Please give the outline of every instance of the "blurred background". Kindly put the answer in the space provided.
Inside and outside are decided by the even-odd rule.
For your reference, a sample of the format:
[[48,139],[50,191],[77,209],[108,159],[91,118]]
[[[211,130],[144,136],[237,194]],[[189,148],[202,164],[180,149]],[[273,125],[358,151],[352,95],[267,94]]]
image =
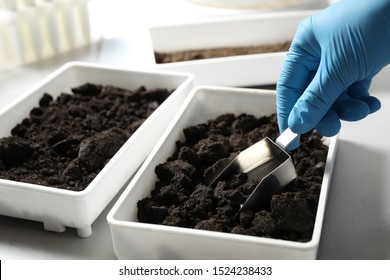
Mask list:
[[323,0],[190,0],[138,0],[0,0],[0,73],[18,66],[36,62],[102,41],[119,37],[131,39],[138,36],[150,26],[187,22],[206,17],[223,17],[240,14],[247,14],[273,12],[302,9],[318,9],[329,5],[329,1]]
[[207,19],[215,19],[246,15],[275,13],[298,10],[314,10],[323,8],[338,0],[153,0],[0,0],[0,90],[1,98],[0,109],[58,68],[69,61],[79,61],[105,64],[122,67],[150,68],[154,66],[154,57],[150,55],[152,50],[148,28],[163,25],[173,25]]

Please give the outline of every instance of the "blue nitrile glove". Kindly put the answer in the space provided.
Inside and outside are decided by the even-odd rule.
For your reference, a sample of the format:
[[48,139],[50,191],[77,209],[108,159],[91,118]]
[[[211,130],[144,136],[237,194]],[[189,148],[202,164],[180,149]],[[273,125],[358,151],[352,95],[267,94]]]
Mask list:
[[277,85],[277,112],[280,131],[284,131],[288,126],[296,133],[301,134],[314,128],[324,136],[333,136],[339,132],[341,125],[340,120],[357,121],[376,111],[380,108],[380,101],[369,95],[368,91],[372,78],[385,66],[390,63],[390,0],[343,0],[302,21],[299,26],[295,35],[281,72]]

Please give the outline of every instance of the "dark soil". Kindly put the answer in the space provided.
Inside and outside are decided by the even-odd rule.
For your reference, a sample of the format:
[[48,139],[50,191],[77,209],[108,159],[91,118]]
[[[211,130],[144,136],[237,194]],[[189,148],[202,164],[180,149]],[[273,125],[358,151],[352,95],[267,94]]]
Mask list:
[[39,102],[39,106],[32,109],[28,118],[24,119],[12,129],[11,136],[0,139],[0,178],[5,179],[76,191],[84,190],[88,185],[112,157],[152,112],[169,96],[170,92],[166,89],[148,89],[141,87],[134,91],[113,86],[88,83],[71,89],[72,93],[62,93],[55,101],[49,93],[44,93]]
[[291,43],[292,42],[288,41],[287,42],[265,45],[254,46],[244,47],[233,47],[206,49],[195,50],[191,50],[172,52],[155,52],[156,63],[161,64],[166,63],[204,59],[233,56],[254,54],[269,53],[289,51],[288,50]]
[[155,171],[158,179],[150,196],[138,201],[138,218],[140,222],[249,235],[306,242],[311,239],[328,149],[322,142],[320,135],[313,131],[301,136],[301,143],[299,147],[290,153],[297,169],[298,177],[279,193],[273,195],[265,207],[254,211],[245,210],[240,213],[239,219],[232,219],[242,204],[258,183],[259,179],[248,181],[246,174],[237,174],[225,180],[211,186],[207,183],[214,171],[221,165],[225,165],[240,151],[267,136],[275,141],[278,135],[276,115],[258,118],[245,114],[237,116],[230,114],[226,114],[208,122],[184,129],[185,141],[176,143],[177,148],[174,154],[166,162],[156,166]]

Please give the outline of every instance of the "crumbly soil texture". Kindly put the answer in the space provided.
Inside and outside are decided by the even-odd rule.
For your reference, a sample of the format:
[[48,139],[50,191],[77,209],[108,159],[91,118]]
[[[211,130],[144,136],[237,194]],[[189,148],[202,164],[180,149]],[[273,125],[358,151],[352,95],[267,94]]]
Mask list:
[[242,55],[257,54],[266,53],[283,52],[288,51],[291,43],[289,40],[285,42],[272,44],[267,44],[255,46],[241,47],[233,47],[217,48],[207,49],[191,50],[172,52],[154,52],[156,63],[161,64],[175,62],[196,60],[214,58],[234,56]]
[[241,151],[265,137],[275,140],[278,135],[276,116],[274,115],[257,118],[247,114],[236,115],[232,114],[224,114],[210,121],[184,129],[185,140],[176,142],[176,151],[167,161],[156,166],[155,171],[157,178],[154,189],[148,197],[138,201],[138,218],[140,222],[205,230],[306,242],[310,240],[312,235],[328,150],[320,135],[313,131],[301,136],[301,143],[298,148],[290,152],[297,171],[298,177],[281,191],[273,195],[262,209],[250,210],[242,210],[238,218],[233,219],[242,204],[252,192],[260,180],[248,180],[247,175],[242,173],[233,175],[210,186],[209,182],[214,172],[224,166]]
[[131,90],[109,85],[87,83],[71,89],[70,93],[63,92],[55,99],[48,93],[44,93],[37,106],[31,110],[29,116],[16,125],[11,131],[11,136],[0,139],[0,178],[16,181],[75,191],[83,191],[106,164],[137,129],[171,93],[166,89],[147,89],[143,86],[135,90]]

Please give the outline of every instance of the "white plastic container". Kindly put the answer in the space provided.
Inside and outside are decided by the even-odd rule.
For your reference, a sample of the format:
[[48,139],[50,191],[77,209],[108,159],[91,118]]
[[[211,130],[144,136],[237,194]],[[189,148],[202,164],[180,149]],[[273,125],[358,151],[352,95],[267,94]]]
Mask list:
[[106,206],[129,180],[145,159],[188,94],[192,86],[193,77],[188,74],[153,71],[142,71],[127,69],[120,69],[101,65],[73,62],[64,65],[33,88],[12,104],[0,111],[1,124],[0,129],[0,137],[9,136],[11,129],[29,115],[30,110],[37,105],[44,92],[50,93],[55,98],[62,92],[70,92],[70,88],[78,86],[87,82],[105,85],[106,84],[127,88],[134,90],[143,85],[147,88],[166,88],[174,91],[138,129],[106,165],[85,190],[79,192],[59,189],[38,185],[0,179],[0,215],[15,217],[43,222],[45,229],[60,232],[64,231],[66,226],[76,228],[80,237],[87,237],[92,233],[91,225]]
[[0,49],[0,72],[6,70],[11,69],[16,66],[22,63],[21,51],[21,47],[19,43],[20,39],[20,34],[17,27],[18,16],[14,2],[4,2],[5,10],[0,10],[0,40],[1,44]]
[[275,113],[275,92],[268,90],[245,89],[237,88],[201,86],[193,89],[189,97],[149,156],[129,184],[108,215],[108,220],[111,230],[115,252],[119,259],[316,259],[320,238],[326,202],[336,151],[336,137],[326,139],[329,148],[325,171],[322,184],[317,213],[312,238],[309,242],[298,242],[218,232],[142,223],[137,221],[137,202],[150,195],[156,181],[155,166],[166,161],[176,148],[175,141],[184,139],[183,128],[205,122],[224,113],[244,113],[252,114],[258,117]]
[[[155,52],[174,52],[179,51],[229,47],[245,47],[259,45],[266,45],[291,41],[301,20],[315,13],[315,9],[307,11],[298,11],[241,15],[221,18],[204,19],[191,23],[150,27],[149,31],[153,52],[153,58]],[[275,84],[286,56],[286,52],[244,55],[176,62],[160,64],[154,60],[156,69],[165,69],[188,72],[195,75],[195,85],[242,86],[249,86]]]

